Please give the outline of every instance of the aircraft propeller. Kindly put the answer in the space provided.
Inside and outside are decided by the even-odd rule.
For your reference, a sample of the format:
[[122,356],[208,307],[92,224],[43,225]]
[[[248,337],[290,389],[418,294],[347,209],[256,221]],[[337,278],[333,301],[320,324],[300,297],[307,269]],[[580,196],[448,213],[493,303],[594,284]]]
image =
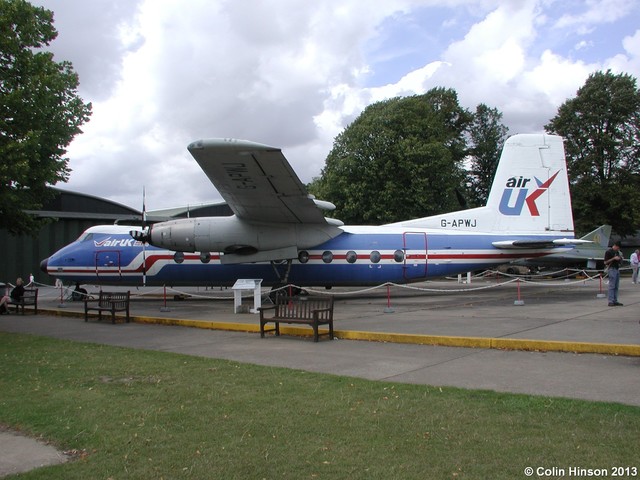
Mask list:
[[143,272],[143,287],[146,286],[146,245],[150,239],[150,228],[146,226],[147,221],[146,214],[146,195],[145,188],[143,185],[142,206],[142,232],[134,231],[131,232],[132,237],[137,240],[142,242],[142,246],[143,260],[142,264]]
[[143,231],[133,230],[129,232],[132,237],[136,240],[144,243],[145,244],[149,243],[150,239],[151,239],[150,234],[150,228],[148,227],[144,227]]

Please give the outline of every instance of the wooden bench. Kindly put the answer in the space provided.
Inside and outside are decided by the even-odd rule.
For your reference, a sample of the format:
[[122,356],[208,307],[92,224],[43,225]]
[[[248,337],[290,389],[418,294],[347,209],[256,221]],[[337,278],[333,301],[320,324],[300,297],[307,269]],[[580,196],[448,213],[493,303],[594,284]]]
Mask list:
[[16,306],[16,313],[20,313],[24,316],[24,306],[34,306],[34,313],[37,314],[37,310],[38,288],[25,288],[23,296],[18,300],[11,298],[11,304]]
[[102,312],[110,312],[112,321],[115,325],[116,316],[116,312],[126,312],[126,323],[130,322],[129,308],[130,302],[130,292],[112,292],[100,291],[98,300],[86,298],[84,302],[85,310],[85,314],[84,318],[86,323],[88,320],[88,313],[91,311],[97,311],[99,320],[102,321]]
[[[276,337],[280,335],[279,323],[298,324],[305,324],[309,325],[313,328],[314,336],[314,342],[318,342],[320,335],[328,335],[330,339],[334,339],[333,328],[333,311],[334,301],[333,297],[292,297],[285,295],[277,295],[272,306],[260,307],[260,328],[261,338],[264,338],[266,332],[275,332]],[[319,333],[319,325],[328,325],[329,331],[324,333]],[[265,329],[265,325],[269,323],[274,323],[274,328],[269,329]],[[266,315],[273,311],[272,315],[268,316]]]

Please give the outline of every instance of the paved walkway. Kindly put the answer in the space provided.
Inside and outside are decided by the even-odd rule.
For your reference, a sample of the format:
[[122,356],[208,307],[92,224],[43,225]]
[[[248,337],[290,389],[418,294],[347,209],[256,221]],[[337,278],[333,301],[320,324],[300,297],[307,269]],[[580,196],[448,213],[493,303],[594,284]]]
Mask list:
[[[114,325],[81,320],[82,303],[67,301],[59,309],[60,300],[53,291],[43,293],[39,306],[47,314],[1,317],[0,330],[30,332],[62,338],[184,353],[402,382],[423,383],[618,402],[640,405],[640,386],[637,381],[640,364],[640,287],[623,278],[620,295],[624,307],[608,307],[606,298],[598,298],[602,288],[598,280],[498,284],[494,278],[465,285],[454,281],[428,282],[410,288],[391,287],[389,301],[386,288],[363,292],[337,288],[329,292],[336,295],[335,324],[338,341],[315,343],[290,336],[259,338],[257,314],[233,314],[232,292],[228,290],[189,290],[191,297],[184,301],[165,300],[157,293],[134,297],[131,308],[134,323]],[[310,328],[289,328],[289,333],[308,333]],[[309,353],[315,355],[313,364],[307,361]],[[570,352],[595,352],[600,354],[576,354]],[[133,289],[134,296],[143,293]],[[377,341],[349,341],[345,339]]]
[[[132,289],[132,323],[83,322],[81,302],[61,301],[57,291],[41,289],[38,315],[12,315],[0,317],[0,331],[34,334],[79,341],[172,352],[380,380],[614,402],[640,406],[640,310],[640,287],[623,278],[620,295],[624,307],[608,307],[606,298],[599,297],[603,287],[598,280],[498,284],[497,280],[481,280],[465,286],[454,281],[428,282],[410,288],[390,287],[388,298],[386,288],[363,292],[353,289],[336,289],[329,292],[336,295],[335,324],[338,340],[313,343],[308,337],[288,336],[259,338],[257,314],[234,314],[232,291],[188,289],[189,299],[165,301],[158,291]],[[9,432],[0,432],[0,476],[62,460],[65,456],[31,440],[28,447]],[[309,329],[289,328],[288,333],[307,334]]]

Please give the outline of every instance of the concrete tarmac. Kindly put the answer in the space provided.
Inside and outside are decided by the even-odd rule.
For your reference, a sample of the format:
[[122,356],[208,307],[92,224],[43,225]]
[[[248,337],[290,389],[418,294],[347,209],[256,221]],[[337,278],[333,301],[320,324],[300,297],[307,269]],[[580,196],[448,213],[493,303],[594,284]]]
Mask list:
[[[640,314],[640,286],[623,277],[619,297],[623,307],[607,307],[606,285],[598,279],[519,281],[502,278],[474,280],[468,285],[452,281],[427,282],[407,287],[392,286],[375,289],[336,289],[326,292],[335,295],[334,321],[337,340],[312,343],[309,328],[282,328],[283,336],[260,339],[258,314],[234,313],[233,292],[226,289],[172,289],[166,298],[162,289],[132,289],[131,323],[111,324],[109,320],[83,319],[83,303],[64,298],[56,289],[40,288],[39,314],[0,316],[0,331],[33,334],[84,342],[163,351],[378,380],[601,401],[640,406]],[[0,476],[66,460],[64,455],[39,442],[18,440],[11,432],[0,432]],[[252,298],[244,298],[243,305],[252,306]],[[173,300],[177,293],[185,300]]]
[[[503,278],[477,280],[468,285],[452,281],[426,282],[409,287],[390,287],[371,290],[341,288],[328,291],[336,297],[334,315],[337,340],[314,343],[307,337],[285,335],[261,339],[258,333],[258,315],[249,313],[235,314],[232,290],[179,289],[191,297],[176,302],[170,289],[166,302],[158,289],[132,290],[131,323],[111,324],[108,320],[83,322],[83,302],[61,301],[56,291],[45,289],[39,303],[40,315],[0,316],[0,331],[30,333],[80,341],[158,350],[381,380],[615,402],[640,406],[640,385],[637,380],[640,369],[640,286],[623,277],[619,298],[623,307],[607,307],[607,298],[599,298],[606,286],[597,279],[515,282]],[[283,333],[310,334],[310,327],[282,328]]]

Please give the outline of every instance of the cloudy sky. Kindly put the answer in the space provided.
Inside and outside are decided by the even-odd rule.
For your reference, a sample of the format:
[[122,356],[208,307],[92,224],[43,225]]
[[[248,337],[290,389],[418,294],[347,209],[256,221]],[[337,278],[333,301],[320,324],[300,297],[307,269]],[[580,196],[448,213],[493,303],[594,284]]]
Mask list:
[[212,137],[228,137],[252,140],[281,148],[304,183],[319,175],[334,138],[369,104],[389,97],[419,94],[437,86],[456,89],[461,105],[472,110],[480,102],[499,109],[511,134],[541,132],[562,102],[575,95],[590,73],[600,70],[629,73],[640,79],[640,0],[189,0],[30,0],[54,11],[58,38],[49,46],[59,60],[70,60],[80,77],[80,97],[93,103],[93,115],[68,149],[70,181],[59,187],[106,198],[139,209],[144,186],[148,210],[214,201],[221,199],[185,148],[193,140]]

